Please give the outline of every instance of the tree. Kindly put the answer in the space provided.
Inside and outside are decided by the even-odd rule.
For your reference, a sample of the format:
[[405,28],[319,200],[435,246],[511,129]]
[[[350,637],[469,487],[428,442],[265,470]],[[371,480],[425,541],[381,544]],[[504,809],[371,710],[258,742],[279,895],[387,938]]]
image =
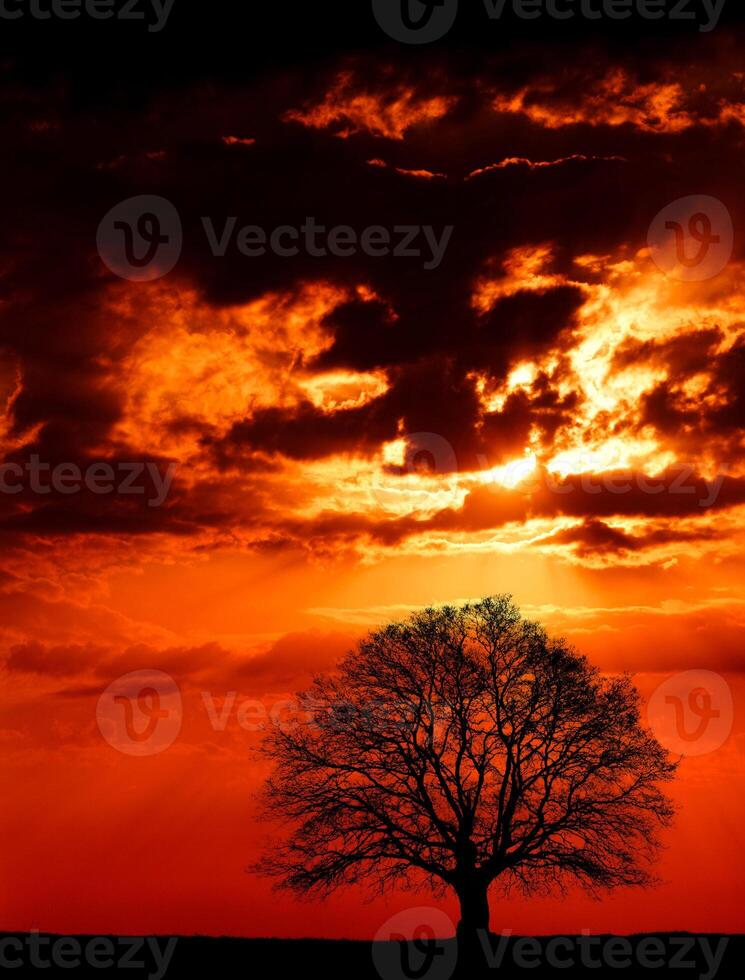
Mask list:
[[659,845],[658,830],[672,819],[672,807],[659,785],[672,779],[675,767],[650,732],[640,725],[639,695],[627,676],[604,676],[562,640],[551,639],[540,625],[524,620],[509,597],[499,596],[473,604],[425,610],[404,623],[389,625],[367,636],[331,676],[320,676],[302,697],[306,723],[274,729],[263,748],[276,766],[264,792],[268,815],[288,821],[290,832],[257,867],[297,893],[327,894],[343,884],[366,881],[382,889],[392,885],[427,885],[438,891],[453,888],[460,902],[459,940],[471,948],[480,930],[489,929],[488,890],[493,883],[530,893],[577,881],[593,892],[625,885],[644,885],[652,880],[647,869]]

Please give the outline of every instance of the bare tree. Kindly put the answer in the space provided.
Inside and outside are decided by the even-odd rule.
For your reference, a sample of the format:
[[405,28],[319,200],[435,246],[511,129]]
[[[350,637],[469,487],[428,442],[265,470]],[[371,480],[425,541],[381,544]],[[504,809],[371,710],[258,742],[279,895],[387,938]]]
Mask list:
[[394,884],[454,889],[460,903],[459,939],[469,944],[489,925],[488,890],[493,883],[530,893],[577,881],[594,892],[618,886],[648,884],[651,880],[646,868],[659,846],[657,831],[672,819],[672,807],[659,785],[673,778],[675,765],[640,720],[638,693],[627,676],[605,677],[562,640],[551,639],[540,625],[523,620],[509,597],[501,596],[462,606],[431,609],[374,632],[343,660],[334,676],[319,677],[304,696],[309,720],[291,729],[279,727],[268,736],[265,750],[276,765],[265,791],[268,816],[289,821],[290,832],[257,867],[299,893],[326,894],[344,884],[366,880],[381,889]]

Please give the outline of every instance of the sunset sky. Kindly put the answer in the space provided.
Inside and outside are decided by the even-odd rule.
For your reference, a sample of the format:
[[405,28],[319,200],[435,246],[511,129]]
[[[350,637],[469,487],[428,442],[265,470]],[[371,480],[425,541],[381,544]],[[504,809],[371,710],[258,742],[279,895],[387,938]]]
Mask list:
[[[404,892],[368,902],[354,889],[317,904],[301,904],[245,870],[271,842],[272,827],[257,822],[254,795],[267,771],[236,711],[247,698],[271,708],[336,661],[366,630],[423,606],[509,592],[524,612],[570,640],[605,672],[631,671],[645,699],[670,676],[693,670],[720,674],[734,701],[731,735],[716,750],[684,760],[672,792],[679,809],[652,890],[619,892],[597,903],[575,890],[562,899],[493,899],[493,927],[517,932],[689,930],[745,931],[741,882],[745,867],[745,597],[743,591],[745,520],[745,70],[742,33],[725,25],[709,34],[648,35],[625,47],[582,34],[570,43],[405,49],[385,39],[347,50],[325,44],[293,60],[170,65],[131,85],[122,73],[93,86],[102,55],[90,55],[90,94],[81,89],[84,70],[11,55],[0,59],[4,202],[0,247],[0,449],[6,482],[0,496],[0,837],[0,929],[370,937],[393,910],[434,903],[455,917],[455,904]],[[418,256],[211,255],[201,220],[207,215],[219,231],[229,217],[268,229],[307,222],[356,229],[418,225],[453,231],[437,269]],[[98,224],[119,201],[154,194],[173,202],[183,223],[183,252],[173,271],[149,283],[112,274],[95,247]],[[102,738],[96,711],[102,691],[123,674],[154,670],[172,677],[183,701],[183,726],[170,748],[144,758],[123,754]],[[20,474],[34,458],[49,466],[140,463],[174,479],[160,507],[146,478],[142,495],[38,492]],[[668,207],[675,221],[713,207],[711,264],[700,275],[655,254],[655,218]],[[229,701],[223,731],[209,723]]]

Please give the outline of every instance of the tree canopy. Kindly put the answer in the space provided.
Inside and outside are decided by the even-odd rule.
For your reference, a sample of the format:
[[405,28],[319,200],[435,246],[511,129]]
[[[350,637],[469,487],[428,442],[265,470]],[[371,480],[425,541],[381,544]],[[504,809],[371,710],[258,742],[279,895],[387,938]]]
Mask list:
[[489,928],[488,890],[493,883],[529,893],[577,882],[594,892],[618,886],[643,885],[652,881],[649,866],[659,845],[659,829],[670,821],[674,810],[660,787],[674,776],[675,765],[640,720],[639,695],[628,676],[604,676],[562,639],[552,639],[540,625],[525,620],[508,596],[498,596],[458,607],[430,608],[371,633],[329,675],[316,677],[312,688],[302,694],[308,721],[295,727],[278,727],[269,734],[264,749],[275,765],[264,794],[269,816],[287,821],[288,831],[258,867],[299,893],[329,893],[341,885],[365,881],[380,889],[396,884],[455,889],[461,904],[461,931]]

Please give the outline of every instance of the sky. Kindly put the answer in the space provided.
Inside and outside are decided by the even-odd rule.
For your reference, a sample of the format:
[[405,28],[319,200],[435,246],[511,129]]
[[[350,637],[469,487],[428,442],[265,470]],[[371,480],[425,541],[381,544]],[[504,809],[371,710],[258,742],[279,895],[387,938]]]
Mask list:
[[[63,53],[11,52],[0,61],[4,201],[0,249],[0,773],[5,789],[0,824],[0,928],[82,932],[369,937],[395,911],[431,904],[456,917],[454,903],[420,892],[373,898],[354,888],[314,905],[293,900],[247,870],[272,841],[272,826],[258,821],[256,794],[267,773],[256,724],[284,717],[289,699],[374,627],[428,605],[510,592],[526,616],[569,640],[605,673],[632,673],[661,740],[684,756],[672,794],[679,809],[651,890],[525,899],[493,896],[492,926],[520,932],[687,930],[742,931],[745,776],[743,520],[745,513],[745,255],[742,153],[745,142],[745,81],[740,30],[723,22],[716,31],[641,35],[626,43],[583,32],[549,42],[540,31],[517,44],[455,43],[405,49],[389,40],[298,48],[297,36],[247,65],[210,49],[197,65],[183,52],[161,62],[149,37],[140,74],[127,81],[133,49],[115,49],[110,76],[100,76],[101,49],[66,65]],[[165,223],[175,208],[181,248],[163,276],[124,276],[110,233],[122,202],[144,195]],[[153,688],[176,721],[156,744],[133,743],[121,730],[124,699]],[[237,236],[241,227],[295,229],[296,254],[242,255]],[[346,227],[358,244],[332,250],[323,231],[308,245],[308,221],[324,228]],[[371,227],[409,254],[374,254],[359,243]],[[719,713],[712,733],[686,742],[702,703]],[[143,700],[135,721],[145,723],[155,702]],[[692,712],[679,727],[674,699]]]

